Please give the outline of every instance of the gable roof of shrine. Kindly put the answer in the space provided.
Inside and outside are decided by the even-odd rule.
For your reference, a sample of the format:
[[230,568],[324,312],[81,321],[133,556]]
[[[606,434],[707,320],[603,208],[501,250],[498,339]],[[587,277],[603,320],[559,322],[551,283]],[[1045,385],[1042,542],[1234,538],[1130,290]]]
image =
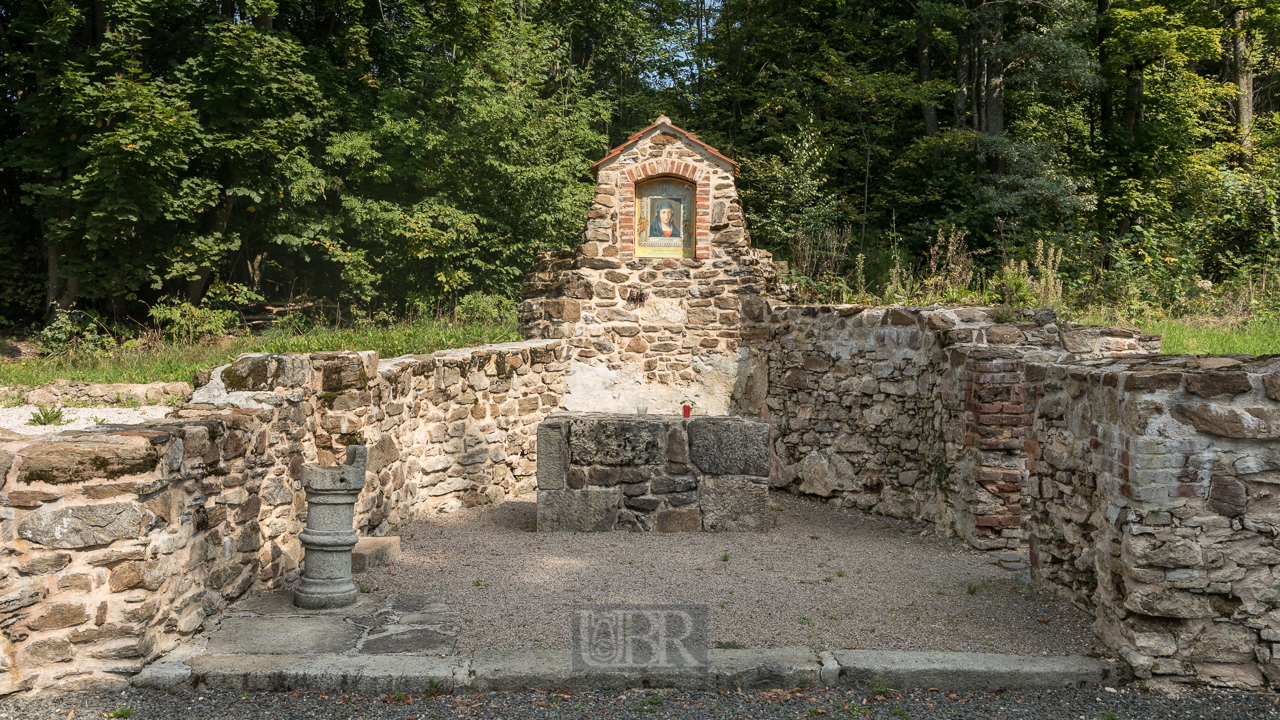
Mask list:
[[739,172],[739,164],[723,155],[717,150],[699,139],[695,135],[673,125],[665,115],[660,115],[653,124],[632,135],[625,141],[611,150],[602,158],[591,166],[591,172],[595,175],[604,164],[617,157],[647,133],[661,126],[681,136],[687,141],[700,147],[716,158],[722,160],[730,165],[735,175]]

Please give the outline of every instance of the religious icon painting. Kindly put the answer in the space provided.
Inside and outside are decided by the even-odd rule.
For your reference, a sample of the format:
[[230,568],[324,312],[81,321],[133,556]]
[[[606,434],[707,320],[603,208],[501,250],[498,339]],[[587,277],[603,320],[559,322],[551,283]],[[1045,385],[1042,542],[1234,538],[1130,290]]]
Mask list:
[[689,183],[669,178],[660,178],[638,185],[637,193],[636,257],[694,257],[696,208],[694,186]]

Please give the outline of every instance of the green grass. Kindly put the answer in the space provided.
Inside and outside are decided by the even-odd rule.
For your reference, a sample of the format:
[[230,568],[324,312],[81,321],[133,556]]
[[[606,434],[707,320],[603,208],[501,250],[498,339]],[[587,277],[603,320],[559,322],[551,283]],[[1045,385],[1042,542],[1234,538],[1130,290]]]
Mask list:
[[1107,310],[1093,309],[1071,314],[1068,318],[1071,322],[1086,325],[1139,327],[1143,332],[1162,336],[1162,353],[1167,354],[1222,354],[1235,353],[1264,355],[1280,353],[1280,320],[1242,320],[1238,318],[1186,318],[1176,319],[1149,317],[1141,319],[1127,319]]
[[[381,358],[519,340],[515,322],[462,324],[439,320],[425,320],[382,327],[319,327],[298,335],[273,330],[262,335],[240,336],[209,344],[168,344],[154,349],[120,350],[101,356],[61,356],[17,363],[0,363],[0,386],[41,386],[57,379],[109,383],[143,383],[161,381],[190,381],[195,372],[231,362],[240,354],[251,352],[306,353],[339,350],[377,350]],[[1144,332],[1162,335],[1164,354],[1204,354],[1243,353],[1260,355],[1280,353],[1280,321],[1259,321],[1230,325],[1177,320],[1138,322]],[[1087,315],[1072,319],[1081,323],[1114,324],[1116,319]]]
[[376,350],[383,359],[410,354],[426,354],[439,350],[520,340],[515,322],[463,324],[437,320],[423,320],[384,327],[319,327],[302,334],[269,331],[265,334],[235,337],[216,344],[167,344],[159,348],[128,351],[120,350],[101,356],[61,356],[17,363],[0,363],[0,385],[32,386],[50,383],[58,379],[107,383],[138,383],[180,381],[190,382],[194,373],[233,361],[239,354],[253,352],[286,353],[307,353],[340,350]]
[[1280,354],[1280,321],[1255,321],[1234,326],[1224,325],[1200,325],[1181,320],[1167,320],[1141,324],[1143,332],[1163,335],[1162,350],[1165,354],[1211,354],[1242,353],[1255,355]]

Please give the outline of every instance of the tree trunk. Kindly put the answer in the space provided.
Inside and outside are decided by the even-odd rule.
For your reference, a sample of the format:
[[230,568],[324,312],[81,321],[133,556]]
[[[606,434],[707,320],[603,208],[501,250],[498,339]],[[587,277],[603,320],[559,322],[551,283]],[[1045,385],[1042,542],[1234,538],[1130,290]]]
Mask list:
[[957,89],[953,99],[954,126],[958,129],[962,129],[966,127],[967,92],[969,83],[970,67],[969,59],[971,48],[969,31],[967,27],[957,32],[957,53],[955,67],[955,80]]
[[1134,64],[1127,71],[1128,83],[1126,94],[1124,113],[1124,130],[1128,139],[1132,140],[1137,130],[1141,119],[1144,90],[1144,64]]
[[55,310],[61,288],[61,280],[60,276],[61,266],[61,243],[51,243],[46,245],[47,276],[46,285],[45,320],[51,319]]
[[1101,69],[1102,83],[1100,102],[1100,122],[1102,131],[1105,137],[1109,135],[1113,129],[1114,97],[1107,68],[1109,57],[1109,51],[1106,45],[1109,35],[1108,25],[1106,15],[1109,10],[1109,0],[1098,0],[1097,10],[1098,20],[1097,40],[1099,48],[1099,65]]
[[986,73],[987,69],[986,60],[986,53],[987,39],[981,38],[975,49],[973,86],[973,130],[980,132],[985,131],[985,90],[987,83]]
[[108,30],[104,0],[93,0],[92,4],[93,42],[95,46],[102,43]]
[[[928,30],[924,28],[917,37],[918,62],[919,79],[922,84],[926,84],[933,80],[929,52],[930,37]],[[938,122],[937,109],[933,102],[927,99],[920,103],[925,127],[925,136],[934,138],[938,133]]]
[[1232,13],[1231,19],[1232,37],[1232,69],[1237,90],[1236,107],[1237,130],[1240,140],[1242,163],[1247,166],[1252,160],[1253,76],[1253,69],[1243,25],[1247,17],[1246,11],[1237,7]]
[[1003,92],[1004,74],[1003,60],[1000,56],[1003,33],[1003,8],[997,5],[992,11],[993,16],[990,26],[990,50],[984,54],[984,96],[983,100],[984,112],[983,132],[994,136],[1003,134],[1004,126],[1004,96]]
[[[239,170],[233,167],[224,171],[224,194],[222,201],[213,210],[209,217],[208,228],[209,233],[224,239],[234,205],[234,198],[225,191],[237,185],[240,178]],[[200,302],[208,286],[212,273],[212,267],[204,266],[197,270],[196,277],[189,280],[187,289],[188,301],[194,305]]]
[[73,275],[67,278],[62,292],[57,301],[57,309],[65,312],[72,308],[78,299],[80,287],[80,279],[78,275]]

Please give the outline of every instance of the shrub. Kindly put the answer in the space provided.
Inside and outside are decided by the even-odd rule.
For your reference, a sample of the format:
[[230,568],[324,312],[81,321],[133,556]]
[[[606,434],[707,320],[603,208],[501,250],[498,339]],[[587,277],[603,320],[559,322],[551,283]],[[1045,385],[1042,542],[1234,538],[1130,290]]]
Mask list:
[[459,322],[470,323],[496,323],[505,321],[514,316],[516,308],[514,301],[504,297],[475,292],[464,296],[455,309],[455,317]]
[[51,355],[61,355],[75,353],[99,354],[116,348],[116,340],[108,331],[96,312],[75,310],[69,311],[58,310],[53,320],[40,332],[42,348]]
[[149,314],[160,326],[167,340],[175,341],[192,342],[206,335],[224,335],[237,324],[238,313],[234,310],[213,308],[207,305],[195,306],[187,302],[166,298],[151,307]]

